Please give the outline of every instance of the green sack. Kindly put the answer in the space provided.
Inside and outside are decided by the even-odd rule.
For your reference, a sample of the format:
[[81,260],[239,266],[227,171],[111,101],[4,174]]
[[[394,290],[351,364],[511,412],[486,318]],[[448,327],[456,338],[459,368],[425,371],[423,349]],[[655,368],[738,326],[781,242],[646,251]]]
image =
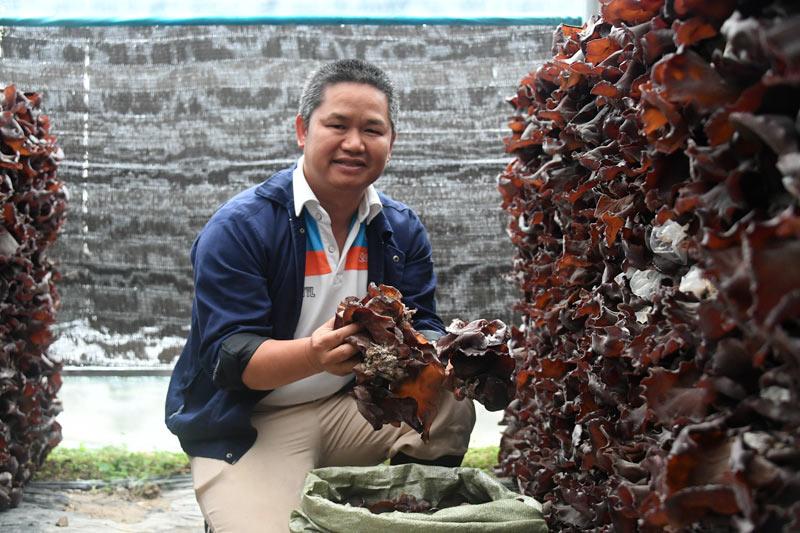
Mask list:
[[[292,532],[355,533],[395,532],[400,533],[450,532],[471,533],[535,533],[548,531],[541,513],[541,504],[532,498],[512,492],[490,475],[476,468],[452,468],[406,464],[396,466],[354,467],[335,467],[312,470],[308,475],[301,493],[301,508],[292,512],[289,525]],[[409,513],[394,511],[375,515],[366,508],[350,506],[349,498],[359,497],[369,502],[396,498],[404,493],[428,501],[435,507],[443,499],[457,495],[461,496],[469,503],[458,506],[441,509],[432,513]]]

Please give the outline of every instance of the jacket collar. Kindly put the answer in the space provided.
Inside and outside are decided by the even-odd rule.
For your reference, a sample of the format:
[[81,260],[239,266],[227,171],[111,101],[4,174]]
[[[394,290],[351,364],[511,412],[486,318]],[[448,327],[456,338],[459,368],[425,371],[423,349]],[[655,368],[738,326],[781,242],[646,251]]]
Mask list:
[[377,213],[370,223],[368,224],[368,228],[373,229],[376,235],[381,236],[384,241],[390,241],[393,231],[383,210]]
[[294,170],[297,165],[295,164],[290,167],[277,172],[258,186],[255,191],[258,196],[274,201],[292,211],[293,201],[292,176]]

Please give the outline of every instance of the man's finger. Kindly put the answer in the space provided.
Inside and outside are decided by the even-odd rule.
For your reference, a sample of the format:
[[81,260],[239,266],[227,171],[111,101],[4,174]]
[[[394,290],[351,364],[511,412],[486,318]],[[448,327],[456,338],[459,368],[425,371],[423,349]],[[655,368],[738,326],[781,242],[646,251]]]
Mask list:
[[336,339],[338,340],[340,345],[343,341],[344,343],[345,338],[354,334],[361,330],[361,325],[356,323],[352,323],[331,332],[336,335]]
[[355,355],[359,353],[358,349],[353,346],[349,344],[344,344],[332,349],[328,353],[328,360],[334,363],[338,363],[348,360],[346,359],[354,358]]
[[336,375],[343,376],[348,374],[352,371],[354,366],[360,362],[360,359],[356,357],[352,357],[348,359],[333,366],[331,373]]

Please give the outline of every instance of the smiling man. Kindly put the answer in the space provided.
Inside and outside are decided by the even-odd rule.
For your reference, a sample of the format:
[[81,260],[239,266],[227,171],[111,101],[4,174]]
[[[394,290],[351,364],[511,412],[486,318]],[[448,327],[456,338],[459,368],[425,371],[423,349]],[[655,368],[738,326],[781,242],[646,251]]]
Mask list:
[[195,289],[190,336],[172,374],[166,402],[166,422],[190,457],[195,494],[208,524],[215,532],[287,532],[290,511],[299,506],[299,492],[307,472],[315,467],[378,464],[390,456],[393,464],[413,462],[457,467],[466,450],[476,414],[470,401],[457,402],[449,392],[441,393],[439,411],[426,443],[406,424],[374,430],[358,412],[353,398],[347,394],[359,355],[344,339],[358,330],[356,324],[332,330],[335,308],[346,296],[364,296],[369,282],[391,284],[403,292],[405,305],[415,310],[414,327],[433,340],[443,332],[443,325],[435,310],[435,279],[428,236],[417,215],[407,206],[377,191],[373,186],[389,160],[396,135],[397,104],[394,87],[383,70],[360,60],[342,60],[323,66],[306,81],[295,122],[297,142],[303,153],[296,165],[233,197],[213,215],[192,246]]

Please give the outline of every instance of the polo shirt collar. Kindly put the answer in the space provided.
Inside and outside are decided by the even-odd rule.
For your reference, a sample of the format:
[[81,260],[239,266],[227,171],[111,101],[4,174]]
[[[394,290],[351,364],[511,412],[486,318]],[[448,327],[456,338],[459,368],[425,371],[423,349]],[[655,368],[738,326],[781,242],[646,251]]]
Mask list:
[[[309,205],[315,207],[321,207],[320,203],[308,183],[303,171],[303,156],[301,156],[298,161],[292,175],[292,182],[294,198],[294,204],[295,214],[298,218],[301,216],[303,208]],[[357,222],[361,223],[365,220],[368,225],[381,211],[383,206],[376,189],[371,184],[362,196],[357,213]]]

